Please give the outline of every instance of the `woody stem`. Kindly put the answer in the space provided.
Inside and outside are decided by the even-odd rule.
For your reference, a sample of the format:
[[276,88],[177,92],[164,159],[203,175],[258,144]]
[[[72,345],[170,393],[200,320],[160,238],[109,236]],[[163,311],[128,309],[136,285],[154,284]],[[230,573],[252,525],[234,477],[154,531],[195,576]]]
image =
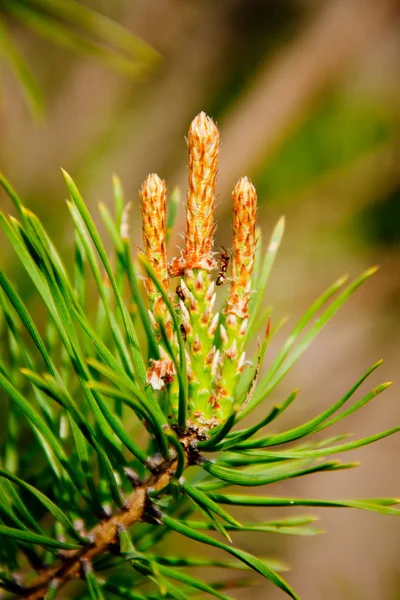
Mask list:
[[[111,548],[119,544],[119,531],[128,529],[143,519],[149,507],[148,491],[158,491],[164,488],[173,479],[177,466],[177,459],[163,460],[157,469],[157,473],[150,475],[147,480],[137,486],[127,499],[123,509],[117,511],[102,521],[92,529],[88,536],[93,541],[88,545],[77,550],[64,552],[59,558],[61,563],[50,565],[42,570],[39,576],[25,588],[19,596],[20,600],[42,600],[46,595],[47,590],[52,582],[57,585],[58,590],[71,580],[83,577],[82,566],[84,561],[92,562],[97,558],[109,552]],[[185,452],[186,462],[189,465],[189,447],[193,437],[188,436],[180,440]]]

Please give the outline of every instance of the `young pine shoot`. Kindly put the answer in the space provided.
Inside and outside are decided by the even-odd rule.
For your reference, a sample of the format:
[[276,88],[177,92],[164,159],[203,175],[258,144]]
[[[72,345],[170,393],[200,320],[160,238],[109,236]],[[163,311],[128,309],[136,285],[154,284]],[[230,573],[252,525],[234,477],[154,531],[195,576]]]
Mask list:
[[[1,412],[7,431],[0,453],[0,585],[6,597],[30,600],[72,597],[86,598],[177,599],[212,596],[227,600],[233,588],[254,583],[248,575],[251,569],[294,599],[300,598],[280,574],[286,567],[277,560],[258,558],[240,549],[240,532],[288,535],[318,535],[313,516],[288,516],[266,521],[256,519],[241,523],[230,512],[231,507],[346,507],[399,516],[398,498],[339,499],[275,497],[268,485],[304,475],[356,467],[358,463],[341,462],[335,456],[397,433],[399,426],[349,443],[343,435],[314,437],[374,399],[391,384],[382,383],[360,398],[358,389],[382,362],[374,363],[332,406],[306,422],[285,431],[278,420],[297,398],[298,389],[274,406],[269,396],[351,294],[376,271],[373,267],[347,285],[343,277],[330,286],[302,316],[265,370],[262,363],[271,337],[280,327],[262,307],[265,289],[283,234],[284,220],[278,221],[264,255],[256,227],[257,193],[247,177],[240,178],[232,193],[233,228],[232,251],[214,247],[214,209],[219,150],[219,128],[202,112],[191,123],[188,138],[188,184],[184,246],[168,265],[167,248],[178,200],[176,191],[168,204],[166,184],[155,173],[148,176],[140,189],[143,241],[131,239],[128,216],[131,203],[125,204],[121,183],[114,177],[115,216],[102,204],[99,209],[114,249],[110,255],[72,178],[63,172],[69,193],[68,207],[75,236],[75,263],[70,270],[37,216],[27,209],[3,175],[0,181],[14,204],[18,217],[0,214],[0,224],[44,307],[45,323],[30,311],[8,275],[0,271],[1,351],[0,366]],[[182,553],[174,543],[159,545],[172,532],[201,543]],[[219,584],[194,577],[191,568],[222,568]],[[264,337],[254,358],[246,347],[257,334],[259,323]],[[241,425],[242,419],[262,403],[261,420]],[[218,313],[217,295],[228,287],[227,299]],[[245,570],[245,576],[225,578],[226,570]],[[135,257],[135,248],[141,245],[144,250]],[[219,550],[210,556],[205,546]],[[249,489],[262,486],[261,495]],[[70,583],[82,579],[78,588]]]

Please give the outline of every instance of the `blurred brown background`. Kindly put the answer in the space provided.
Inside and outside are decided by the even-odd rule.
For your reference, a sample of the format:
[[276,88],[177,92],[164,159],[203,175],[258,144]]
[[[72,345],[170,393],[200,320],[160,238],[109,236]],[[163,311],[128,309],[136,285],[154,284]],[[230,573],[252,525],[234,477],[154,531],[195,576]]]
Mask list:
[[[128,197],[135,203],[132,219],[133,237],[140,243],[136,190],[148,172],[158,171],[172,189],[177,184],[184,186],[186,151],[184,137],[192,118],[202,109],[218,121],[222,137],[217,242],[230,247],[230,191],[238,177],[248,174],[260,192],[259,221],[266,239],[280,214],[287,215],[286,236],[267,293],[277,319],[287,314],[295,321],[318,294],[343,272],[354,276],[372,264],[381,264],[381,270],[345,306],[277,390],[273,399],[280,398],[298,386],[302,391],[287,419],[287,425],[305,420],[340,397],[371,364],[383,356],[387,360],[367,386],[398,378],[400,350],[400,3],[395,0],[103,0],[83,2],[122,24],[156,49],[163,59],[141,78],[124,76],[89,58],[58,47],[32,33],[17,21],[7,17],[7,24],[39,82],[47,104],[44,120],[35,122],[13,77],[1,62],[0,167],[68,253],[72,238],[64,200],[66,193],[58,167],[63,166],[72,174],[92,210],[100,200],[110,204],[112,173],[120,174]],[[400,540],[400,522],[387,517],[353,511],[320,509],[325,536],[301,538],[257,534],[236,539],[242,548],[286,560],[293,566],[288,580],[305,600],[394,600],[400,598],[400,570],[397,557]],[[350,460],[363,460],[358,470],[316,475],[265,490],[274,495],[323,498],[400,496],[399,435],[346,456]],[[397,425],[400,420],[399,383],[337,428],[336,433],[351,431],[359,437]],[[256,590],[233,592],[236,598],[281,598],[282,594],[261,580]],[[1,237],[1,262],[18,280],[19,270],[9,247]],[[0,193],[0,207],[12,210],[9,200]],[[252,509],[264,517],[278,515],[278,509],[262,515],[262,509]]]

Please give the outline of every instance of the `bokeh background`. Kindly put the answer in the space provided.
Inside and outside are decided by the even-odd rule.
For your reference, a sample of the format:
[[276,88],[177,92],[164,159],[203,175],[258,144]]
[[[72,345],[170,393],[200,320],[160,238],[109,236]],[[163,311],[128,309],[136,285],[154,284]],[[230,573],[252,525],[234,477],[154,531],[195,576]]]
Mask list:
[[[84,46],[73,52],[71,39],[51,35],[16,10],[12,11],[0,1],[0,22],[27,62],[44,97],[44,112],[40,115],[40,102],[32,109],[0,49],[0,167],[27,203],[37,213],[67,254],[71,252],[72,234],[65,205],[66,192],[58,167],[65,167],[73,176],[93,211],[99,202],[111,203],[111,176],[120,175],[128,198],[133,201],[132,238],[140,246],[138,187],[147,174],[154,171],[167,180],[169,188],[185,187],[186,133],[191,119],[202,109],[219,122],[222,141],[218,197],[217,243],[230,247],[230,192],[238,177],[248,174],[258,189],[260,204],[258,218],[265,239],[280,215],[286,215],[286,236],[267,292],[275,322],[286,314],[292,318],[274,344],[278,345],[313,299],[341,274],[356,275],[372,264],[382,265],[380,271],[350,300],[278,388],[270,402],[286,396],[296,386],[301,394],[286,418],[286,425],[298,424],[339,398],[372,363],[383,356],[386,361],[367,386],[399,378],[400,342],[400,2],[391,0],[104,0],[81,2],[125,27],[153,50],[143,47],[143,70],[100,57]],[[237,538],[242,548],[290,562],[289,581],[305,600],[395,600],[400,598],[400,571],[398,557],[400,522],[392,518],[348,510],[320,510],[325,536],[302,538],[257,534]],[[348,455],[349,460],[362,459],[359,469],[303,478],[271,488],[273,495],[323,498],[400,496],[400,435]],[[397,425],[400,420],[399,382],[387,392],[337,427],[337,434],[349,430],[359,437]],[[8,245],[2,236],[0,260],[29,301],[30,288]],[[236,598],[281,598],[281,593],[259,579],[256,588],[231,592]],[[0,192],[0,209],[11,209],[11,202]],[[280,514],[254,508],[262,518]],[[183,212],[178,217],[177,232],[183,223]],[[176,234],[173,245],[181,242]]]

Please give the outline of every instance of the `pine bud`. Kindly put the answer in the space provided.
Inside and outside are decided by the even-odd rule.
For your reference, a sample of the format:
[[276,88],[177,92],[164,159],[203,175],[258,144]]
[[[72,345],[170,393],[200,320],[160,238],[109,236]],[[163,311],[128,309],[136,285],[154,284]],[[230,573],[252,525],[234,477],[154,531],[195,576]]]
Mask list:
[[220,354],[219,350],[217,350],[214,355],[212,362],[211,369],[211,374],[216,377],[218,369],[219,365],[219,358]]
[[[157,174],[150,174],[143,183],[140,192],[142,218],[143,238],[145,255],[146,259],[153,269],[158,279],[162,282],[164,289],[168,290],[168,276],[166,254],[166,184]],[[154,312],[159,315],[163,302],[151,279],[147,277],[146,286],[151,301],[155,303]]]
[[225,345],[229,342],[227,332],[224,326],[221,323],[220,328],[220,335],[222,343]]
[[238,363],[237,367],[239,372],[241,372],[243,369],[244,365],[246,361],[246,354],[247,353],[243,352],[240,357]]
[[207,333],[209,337],[213,337],[216,331],[218,325],[219,317],[219,313],[216,313],[207,331]]
[[192,352],[195,354],[199,353],[201,350],[202,345],[201,344],[198,334],[197,333],[192,344]]
[[215,206],[215,193],[219,152],[219,132],[215,123],[202,111],[191,123],[188,136],[188,152],[189,174],[186,214],[186,222],[185,249],[181,255],[173,260],[170,266],[170,275],[175,276],[181,274],[188,269],[202,269],[208,271],[213,270],[216,266],[212,251],[215,227],[213,217]]
[[174,364],[172,360],[163,359],[159,360],[150,359],[151,364],[146,375],[146,383],[156,390],[163,390],[174,380],[176,372]]
[[215,285],[214,281],[212,281],[209,286],[206,293],[205,297],[205,301],[208,302],[210,301],[214,294],[215,286]]
[[237,343],[236,339],[234,339],[230,348],[225,351],[225,356],[231,360],[235,360],[238,356]]
[[233,245],[232,268],[232,281],[230,293],[225,312],[236,316],[242,319],[248,318],[248,305],[250,297],[251,283],[254,265],[256,242],[256,213],[257,199],[256,190],[247,177],[240,179],[235,187],[232,195],[233,203]]

